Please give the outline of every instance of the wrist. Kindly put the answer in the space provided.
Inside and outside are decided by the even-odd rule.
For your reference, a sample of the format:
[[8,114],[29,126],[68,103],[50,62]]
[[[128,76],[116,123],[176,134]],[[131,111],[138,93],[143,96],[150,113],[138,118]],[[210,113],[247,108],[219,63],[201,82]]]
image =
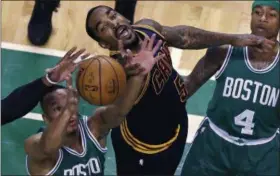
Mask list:
[[58,82],[53,81],[53,78],[52,80],[51,75],[47,73],[42,79],[43,83],[48,86],[50,87],[50,86],[58,84]]
[[50,84],[44,75],[41,79],[44,85],[48,86],[46,87],[51,87],[52,86],[51,82]]

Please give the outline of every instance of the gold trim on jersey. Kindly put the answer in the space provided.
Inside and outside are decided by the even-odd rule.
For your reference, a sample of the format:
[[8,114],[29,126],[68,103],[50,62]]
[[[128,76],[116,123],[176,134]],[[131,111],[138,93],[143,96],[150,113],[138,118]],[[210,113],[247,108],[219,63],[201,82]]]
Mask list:
[[125,142],[129,145],[135,150],[141,153],[148,154],[154,154],[159,153],[169,148],[178,137],[180,130],[180,123],[178,126],[175,131],[175,135],[169,140],[168,141],[161,144],[156,144],[158,145],[152,144],[148,144],[144,142],[141,141],[134,136],[133,135],[130,131],[128,127],[126,119],[125,119],[123,123],[120,126],[121,133]]
[[150,73],[149,72],[145,79],[145,82],[142,87],[141,91],[136,100],[134,104],[136,104],[141,100],[145,93],[149,85],[151,75],[150,77]]
[[[163,38],[161,39],[165,39],[165,37],[158,31],[153,27],[148,25],[143,24],[139,24],[137,25],[132,25],[132,26],[137,28],[137,27],[146,29],[150,30],[154,32],[161,37]],[[136,28],[135,30],[137,30]]]

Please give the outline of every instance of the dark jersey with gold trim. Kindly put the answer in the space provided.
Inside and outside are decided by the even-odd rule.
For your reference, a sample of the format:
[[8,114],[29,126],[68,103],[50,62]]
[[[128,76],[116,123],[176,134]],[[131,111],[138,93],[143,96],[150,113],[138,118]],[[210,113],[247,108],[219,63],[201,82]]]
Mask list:
[[[156,41],[161,39],[163,42],[162,46],[156,54],[164,53],[166,57],[156,63],[154,67],[148,75],[142,90],[135,105],[126,118],[126,120],[119,128],[127,128],[127,130],[122,131],[122,135],[124,135],[136,138],[134,142],[142,142],[152,144],[161,144],[176,138],[178,135],[181,125],[187,126],[187,114],[185,106],[186,98],[186,93],[183,82],[179,75],[172,66],[172,61],[168,47],[162,35],[154,29],[149,26],[134,26],[134,30],[142,37],[148,36],[149,38],[154,34],[156,34]],[[183,130],[187,129],[185,126]]]

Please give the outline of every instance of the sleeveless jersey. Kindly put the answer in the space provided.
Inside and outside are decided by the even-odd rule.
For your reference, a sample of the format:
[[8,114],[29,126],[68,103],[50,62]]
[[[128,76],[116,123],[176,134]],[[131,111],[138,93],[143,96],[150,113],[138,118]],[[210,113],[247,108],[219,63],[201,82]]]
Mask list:
[[[114,130],[121,130],[122,136],[126,142],[136,150],[143,153],[156,153],[165,149],[176,139],[179,133],[182,128],[181,125],[187,125],[187,114],[185,106],[186,98],[186,92],[183,81],[172,66],[172,62],[168,47],[162,35],[150,26],[137,25],[133,27],[137,34],[142,38],[146,36],[150,38],[154,34],[156,34],[156,41],[161,39],[163,43],[161,47],[156,54],[164,53],[166,57],[158,61],[148,75],[141,93],[133,108],[127,116],[126,119],[122,125],[112,131],[114,134]],[[111,50],[111,56],[114,57],[114,55]],[[187,127],[183,128],[187,130]]]
[[240,48],[236,48],[230,47],[226,58],[220,70],[216,76],[216,86],[213,97],[208,106],[207,115],[214,124],[231,135],[241,138],[248,139],[258,139],[271,137],[275,134],[280,125],[280,102],[279,98],[280,94],[280,73],[279,50],[275,59],[267,68],[260,70],[254,69],[249,60],[248,51],[248,47]]
[[[79,129],[82,143],[83,150],[82,154],[77,152],[68,147],[62,147],[59,151],[59,157],[54,167],[47,175],[59,175],[57,176],[65,175],[63,176],[72,175],[83,175],[100,176],[104,176],[104,170],[105,154],[108,148],[102,148],[90,131],[87,124],[87,118],[85,115],[80,121],[79,125]],[[27,171],[30,176],[27,164]]]

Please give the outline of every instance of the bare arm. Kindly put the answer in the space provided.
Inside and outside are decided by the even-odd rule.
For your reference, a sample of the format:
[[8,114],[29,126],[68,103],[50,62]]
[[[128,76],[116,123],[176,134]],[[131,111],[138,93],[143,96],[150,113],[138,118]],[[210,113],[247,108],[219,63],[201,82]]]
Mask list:
[[171,47],[174,47],[182,49],[202,49],[214,46],[224,45],[228,44],[236,46],[240,46],[255,45],[259,44],[258,37],[251,35],[226,34],[225,33],[213,32],[193,27],[192,26],[180,25],[172,27],[164,26],[153,20],[149,19],[142,19],[134,24],[141,24],[148,25],[153,27],[165,37],[165,39]]
[[210,48],[208,49],[206,53],[199,61],[194,68],[190,74],[191,75],[185,76],[183,77],[185,86],[187,90],[188,94],[188,98],[192,96],[198,89],[218,71],[223,63],[228,51],[228,46],[220,46],[222,47]]
[[124,94],[117,99],[113,104],[103,107],[97,109],[93,117],[91,118],[92,122],[90,122],[92,131],[97,139],[99,141],[103,139],[107,135],[110,130],[111,129],[118,126],[122,123],[126,116],[132,108],[141,90],[142,84],[144,80],[144,76],[134,76],[136,77],[132,77],[128,80],[126,89]]

